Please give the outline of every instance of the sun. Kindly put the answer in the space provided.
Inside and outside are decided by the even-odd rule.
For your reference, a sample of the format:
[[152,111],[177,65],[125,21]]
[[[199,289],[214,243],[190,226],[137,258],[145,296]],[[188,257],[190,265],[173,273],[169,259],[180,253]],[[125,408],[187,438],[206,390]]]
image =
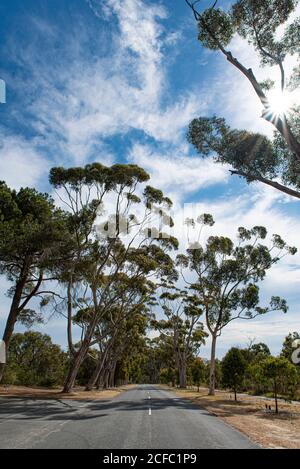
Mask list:
[[290,94],[286,92],[282,92],[281,90],[273,90],[268,93],[268,99],[270,106],[271,113],[277,116],[284,115],[290,108],[292,104],[291,96]]

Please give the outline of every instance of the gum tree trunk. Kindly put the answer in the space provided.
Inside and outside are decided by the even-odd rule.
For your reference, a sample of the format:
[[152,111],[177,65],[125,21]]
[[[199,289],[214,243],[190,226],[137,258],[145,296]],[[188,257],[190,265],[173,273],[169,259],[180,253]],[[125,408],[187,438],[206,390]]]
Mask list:
[[108,350],[107,348],[105,352],[101,357],[100,357],[98,361],[95,369],[93,373],[86,386],[85,390],[90,392],[100,377],[106,361]]
[[[19,281],[17,283],[12,302],[5,329],[2,340],[4,341],[6,348],[6,356],[8,349],[14,329],[15,324],[18,318],[19,308],[22,296],[23,290],[27,279],[27,275],[24,271],[20,277]],[[5,363],[0,363],[0,384],[3,378],[5,367]]]
[[208,394],[211,395],[215,395],[215,362],[216,346],[216,342],[217,338],[215,334],[213,334],[212,337],[211,353],[210,364],[210,375],[209,390]]
[[180,388],[184,388],[184,390],[187,386],[186,379],[186,367],[185,363],[183,363],[180,365],[179,374],[179,382]]
[[78,352],[75,355],[71,362],[71,365],[68,372],[64,385],[62,393],[69,393],[71,392],[73,387],[80,367],[87,353],[89,345],[89,341],[84,341]]
[[115,377],[116,365],[116,361],[112,366],[110,371],[109,380],[109,385],[110,387],[114,387],[115,385]]

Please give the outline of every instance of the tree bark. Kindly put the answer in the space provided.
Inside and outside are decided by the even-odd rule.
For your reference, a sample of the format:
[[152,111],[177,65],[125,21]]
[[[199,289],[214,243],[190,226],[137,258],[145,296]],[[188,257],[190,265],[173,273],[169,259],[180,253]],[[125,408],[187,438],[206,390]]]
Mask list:
[[103,383],[103,387],[104,389],[108,389],[108,384],[109,370],[107,369],[105,369]]
[[115,388],[115,377],[116,363],[114,363],[111,368],[109,376],[109,387],[113,388],[114,386]]
[[79,349],[75,354],[72,360],[65,382],[62,393],[70,393],[73,387],[80,367],[88,351],[94,333],[98,318],[95,312],[95,316],[93,320],[86,331],[84,339]]
[[187,386],[186,381],[186,365],[187,364],[183,363],[180,365],[179,372],[179,380],[180,388],[184,388],[184,390]]
[[[18,318],[19,308],[21,301],[23,290],[27,279],[28,271],[28,266],[24,266],[20,274],[19,280],[17,281],[16,286],[11,305],[4,332],[2,340],[4,341],[6,349],[6,354],[7,356],[8,349],[14,329],[15,324]],[[0,364],[0,384],[3,378],[5,367],[5,363]]]
[[253,176],[255,175],[251,175],[244,171],[234,170],[230,170],[231,175],[237,175],[252,181],[258,181],[270,186],[286,194],[296,198],[300,199],[300,192],[285,186],[275,181],[272,181],[259,175]]
[[213,333],[212,338],[211,352],[210,365],[210,374],[209,393],[207,394],[211,395],[215,395],[215,359],[216,347],[216,343],[217,337]]
[[102,369],[98,376],[95,384],[97,390],[99,390],[102,384],[103,380],[103,375],[102,371],[103,371]]
[[71,392],[73,387],[80,367],[87,353],[89,345],[89,342],[85,341],[84,341],[77,353],[75,355],[71,362],[71,364],[65,381],[62,393],[69,393]]
[[275,405],[275,413],[278,414],[278,404],[277,389],[277,383],[275,379],[274,385],[274,389]]
[[70,278],[68,282],[67,293],[67,336],[69,352],[71,356],[75,354],[72,337],[72,285],[73,283],[72,278],[72,274],[70,274]]
[[85,388],[86,391],[91,391],[100,376],[105,364],[106,359],[108,350],[107,348],[106,350],[102,356],[100,356],[95,369]]

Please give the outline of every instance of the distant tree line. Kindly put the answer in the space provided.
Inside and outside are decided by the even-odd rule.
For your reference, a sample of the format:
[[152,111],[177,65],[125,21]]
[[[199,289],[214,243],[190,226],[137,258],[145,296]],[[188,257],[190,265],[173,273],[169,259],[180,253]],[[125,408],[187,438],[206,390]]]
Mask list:
[[[218,389],[226,389],[233,393],[233,399],[237,400],[237,393],[242,392],[254,395],[262,395],[275,398],[275,410],[278,411],[278,396],[288,400],[295,399],[300,400],[300,366],[293,363],[292,356],[295,349],[292,345],[296,339],[300,339],[300,334],[295,332],[289,334],[285,339],[279,356],[272,356],[268,346],[263,343],[254,343],[245,348],[233,347],[228,350],[222,360],[215,359],[215,384]],[[158,382],[172,386],[181,386],[180,372],[173,357],[171,348],[167,346],[161,335],[150,342],[143,367],[143,380],[152,383]],[[199,392],[200,387],[209,387],[210,383],[211,364],[209,360],[191,354],[187,362],[186,373],[186,386],[196,386]]]
[[[268,346],[264,343],[253,343],[245,348],[233,347],[229,349],[222,360],[215,359],[216,387],[221,390],[225,389],[230,391],[234,400],[238,400],[237,393],[242,392],[254,395],[263,395],[275,398],[275,410],[278,411],[278,398],[283,398],[287,400],[300,399],[300,367],[293,363],[292,358],[294,349],[293,344],[294,340],[300,339],[300,334],[295,332],[289,334],[284,341],[279,356],[272,356]],[[183,385],[180,365],[174,356],[172,347],[160,336],[151,340],[144,336],[140,336],[130,347],[126,347],[126,352],[118,356],[112,368],[110,360],[101,378],[96,384],[97,389],[112,387],[122,384],[137,383],[167,384],[174,387]],[[28,386],[58,387],[63,386],[70,359],[69,353],[63,351],[60,346],[53,344],[49,336],[39,332],[28,331],[13,334],[11,341],[8,364],[4,376],[4,383]],[[192,353],[189,357],[186,364],[185,386],[195,386],[199,392],[201,387],[208,387],[210,383],[210,362]],[[85,386],[93,375],[98,358],[98,351],[93,347],[88,353],[79,370],[76,380],[77,386]]]

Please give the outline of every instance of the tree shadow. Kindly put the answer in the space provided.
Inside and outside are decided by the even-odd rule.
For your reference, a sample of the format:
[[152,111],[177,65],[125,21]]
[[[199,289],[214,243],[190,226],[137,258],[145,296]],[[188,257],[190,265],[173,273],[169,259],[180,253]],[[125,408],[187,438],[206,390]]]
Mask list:
[[[0,423],[6,419],[21,420],[33,420],[37,419],[52,420],[86,420],[105,416],[110,412],[118,411],[125,412],[133,412],[148,411],[150,407],[153,412],[174,408],[186,410],[196,410],[201,413],[210,416],[211,414],[197,404],[185,399],[173,397],[156,396],[138,398],[133,400],[122,398],[123,394],[117,398],[99,400],[81,399],[78,401],[69,399],[64,401],[63,399],[45,399],[41,398],[31,399],[25,399],[18,397],[0,400]],[[135,391],[152,391],[156,389],[150,386],[146,386],[140,389],[135,389]]]

